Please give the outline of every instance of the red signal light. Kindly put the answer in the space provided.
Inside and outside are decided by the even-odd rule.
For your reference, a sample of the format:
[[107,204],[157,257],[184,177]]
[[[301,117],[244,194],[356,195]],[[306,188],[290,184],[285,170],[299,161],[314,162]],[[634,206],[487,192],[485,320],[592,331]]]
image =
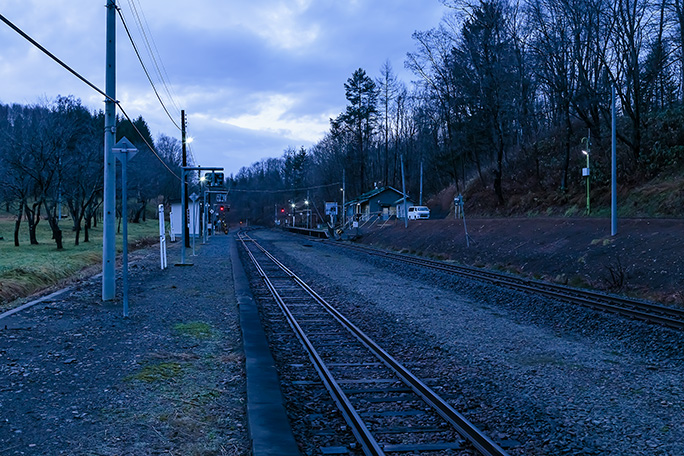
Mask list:
[[285,211],[285,209],[283,208],[281,208],[281,213],[284,213]]
[[225,210],[224,206],[220,206],[219,210],[222,212]]

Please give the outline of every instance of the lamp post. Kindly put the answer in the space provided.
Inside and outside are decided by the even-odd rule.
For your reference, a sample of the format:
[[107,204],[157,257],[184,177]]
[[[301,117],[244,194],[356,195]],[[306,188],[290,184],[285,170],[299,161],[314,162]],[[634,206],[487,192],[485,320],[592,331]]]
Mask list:
[[208,219],[207,214],[207,191],[206,184],[207,180],[206,173],[200,177],[200,186],[203,197],[202,213],[202,221],[201,225],[202,229],[202,244],[207,244],[208,229],[208,225],[207,221]]
[[310,230],[310,218],[309,201],[307,198],[305,201],[305,205],[306,209],[305,209],[307,220],[306,226],[308,230],[309,228]]
[[583,169],[583,176],[586,176],[587,194],[587,215],[591,214],[590,213],[590,175],[589,150],[582,150],[582,152],[586,157],[587,161],[586,168]]
[[296,205],[293,201],[293,203],[291,203],[292,213],[292,223],[293,229],[295,226],[295,217],[296,215],[295,211]]

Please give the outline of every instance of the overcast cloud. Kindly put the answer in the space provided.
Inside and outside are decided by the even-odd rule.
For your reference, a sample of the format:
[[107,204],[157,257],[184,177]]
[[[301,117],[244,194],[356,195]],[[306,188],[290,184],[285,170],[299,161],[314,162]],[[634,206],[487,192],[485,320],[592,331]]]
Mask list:
[[[439,0],[164,0],[117,0],[150,72],[155,72],[135,22],[133,7],[143,14],[164,67],[176,106],[164,95],[162,86],[157,86],[174,119],[179,123],[179,108],[185,109],[188,116],[188,134],[193,137],[192,150],[197,163],[207,166],[223,166],[228,174],[263,158],[280,156],[287,147],[311,146],[329,130],[329,119],[341,113],[346,105],[343,85],[356,68],[363,68],[373,78],[378,78],[382,64],[388,59],[395,70],[407,84],[413,77],[402,68],[406,53],[414,49],[411,33],[436,27],[447,10]],[[0,13],[35,39],[97,86],[104,90],[105,0],[0,0]],[[4,24],[0,23],[0,102],[30,104],[53,99],[58,95],[74,95],[91,109],[103,109],[103,98],[57,65]],[[180,134],[163,111],[142,70],[121,25],[117,19],[117,98],[129,115],[146,119],[155,138],[161,133],[180,138]]]

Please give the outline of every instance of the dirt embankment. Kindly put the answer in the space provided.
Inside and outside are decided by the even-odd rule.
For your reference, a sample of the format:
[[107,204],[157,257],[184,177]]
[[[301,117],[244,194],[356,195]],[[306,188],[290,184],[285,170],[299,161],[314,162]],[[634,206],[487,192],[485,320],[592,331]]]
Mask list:
[[475,218],[465,220],[471,246],[467,247],[463,220],[444,219],[440,220],[412,221],[406,229],[402,221],[362,231],[360,242],[373,245],[457,262],[463,264],[501,270],[534,278],[641,297],[669,304],[684,306],[684,219],[623,219],[618,221],[618,234],[612,237],[610,219],[584,218]]

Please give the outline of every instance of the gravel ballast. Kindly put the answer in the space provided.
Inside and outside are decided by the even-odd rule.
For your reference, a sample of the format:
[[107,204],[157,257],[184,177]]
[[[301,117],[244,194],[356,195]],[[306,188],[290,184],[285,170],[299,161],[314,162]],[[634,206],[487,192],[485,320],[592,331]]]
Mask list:
[[684,455],[684,413],[681,402],[683,391],[682,354],[684,335],[679,332],[588,310],[513,291],[395,263],[298,236],[259,230],[255,235],[282,256],[286,265],[313,282],[314,288],[327,295],[335,295],[352,321],[377,340],[381,340],[391,354],[408,363],[416,353],[423,353],[435,360],[421,375],[446,379],[452,390],[442,393],[452,400],[454,407],[496,439],[518,441],[519,445],[509,450],[511,454]]

